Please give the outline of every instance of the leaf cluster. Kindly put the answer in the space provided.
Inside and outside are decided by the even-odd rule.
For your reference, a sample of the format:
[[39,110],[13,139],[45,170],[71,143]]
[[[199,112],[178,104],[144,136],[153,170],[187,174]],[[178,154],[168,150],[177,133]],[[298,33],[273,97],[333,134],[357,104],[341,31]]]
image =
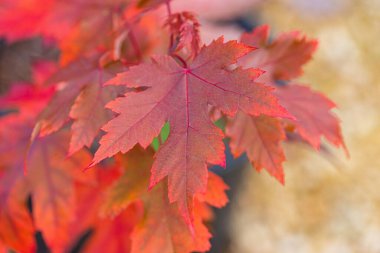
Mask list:
[[[207,225],[213,215],[210,207],[222,208],[228,201],[225,191],[229,188],[219,176],[207,170],[212,165],[225,166],[225,147],[222,139],[228,138],[232,153],[237,157],[245,152],[256,171],[265,169],[281,183],[285,182],[282,164],[286,160],[281,143],[288,140],[303,141],[319,151],[322,137],[335,146],[345,148],[338,119],[331,111],[335,106],[329,99],[295,80],[302,75],[302,66],[311,59],[318,42],[295,32],[284,33],[269,42],[269,28],[265,25],[242,35],[240,41],[226,41],[221,37],[206,45],[201,43],[200,24],[195,15],[189,12],[171,13],[170,0],[68,0],[21,1],[5,0],[0,12],[0,34],[12,41],[39,35],[60,49],[61,57],[59,63],[54,63],[53,72],[36,67],[35,72],[40,78],[28,86],[16,86],[0,99],[0,109],[12,112],[1,117],[0,140],[0,246],[20,252],[34,252],[47,248],[53,252],[69,252],[79,248],[88,252],[134,252],[203,252],[209,250],[211,234]],[[226,123],[223,128],[216,127],[215,121]]]

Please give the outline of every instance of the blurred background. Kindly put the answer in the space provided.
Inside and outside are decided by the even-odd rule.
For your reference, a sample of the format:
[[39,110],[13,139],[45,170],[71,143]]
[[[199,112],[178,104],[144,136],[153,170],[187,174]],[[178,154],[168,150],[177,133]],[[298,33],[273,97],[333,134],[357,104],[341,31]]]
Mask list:
[[[289,143],[284,145],[288,161],[285,163],[286,183],[283,187],[266,173],[258,173],[250,167],[244,158],[229,164],[232,168],[222,173],[231,187],[230,196],[231,201],[227,208],[217,212],[216,221],[213,229],[216,236],[213,240],[213,248],[211,252],[266,253],[306,253],[323,252],[329,253],[380,252],[380,73],[379,69],[380,49],[379,43],[380,25],[380,0],[214,0],[178,0],[173,2],[173,9],[190,9],[199,14],[202,22],[203,40],[207,42],[221,34],[230,39],[237,39],[244,29],[249,29],[260,24],[269,24],[272,28],[272,36],[284,31],[299,30],[308,36],[319,39],[319,48],[313,59],[305,68],[305,74],[301,81],[322,92],[338,104],[338,108],[335,112],[342,121],[343,134],[351,156],[348,160],[341,151],[332,149],[323,154],[317,153],[306,145]],[[57,58],[57,52],[45,51],[38,38],[13,44],[0,43],[0,89],[5,90],[13,81],[27,81],[31,74],[30,66],[24,63],[34,60]]]

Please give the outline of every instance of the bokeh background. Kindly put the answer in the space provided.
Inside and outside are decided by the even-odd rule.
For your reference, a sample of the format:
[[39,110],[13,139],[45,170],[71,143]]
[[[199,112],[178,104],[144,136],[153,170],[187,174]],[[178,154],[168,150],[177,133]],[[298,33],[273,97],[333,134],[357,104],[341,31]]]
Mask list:
[[[230,192],[231,202],[227,208],[217,212],[216,221],[213,228],[216,235],[211,252],[226,253],[320,253],[380,253],[380,42],[380,0],[192,0],[173,0],[174,9],[191,9],[199,14],[202,22],[202,35],[205,43],[223,33],[227,39],[237,39],[243,30],[259,24],[269,24],[272,28],[272,36],[284,31],[299,30],[310,37],[319,38],[319,48],[313,59],[305,68],[305,75],[300,81],[327,95],[338,104],[338,108],[335,112],[342,120],[343,134],[351,156],[348,160],[342,151],[328,148],[321,153],[316,152],[306,145],[290,143],[284,145],[288,161],[285,163],[286,183],[284,187],[264,172],[259,174],[250,167],[243,158],[239,163],[234,163],[232,169],[223,174],[232,188]],[[0,90],[4,90],[13,81],[27,81],[31,74],[30,66],[24,63],[40,59],[57,57],[57,52],[45,51],[38,38],[9,45],[0,42]]]

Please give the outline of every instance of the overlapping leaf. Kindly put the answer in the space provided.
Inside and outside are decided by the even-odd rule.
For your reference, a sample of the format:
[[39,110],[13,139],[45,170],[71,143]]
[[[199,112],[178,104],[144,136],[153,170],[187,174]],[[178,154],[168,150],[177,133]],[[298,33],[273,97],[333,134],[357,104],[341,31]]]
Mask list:
[[71,127],[72,135],[70,143],[69,154],[73,154],[84,146],[90,147],[99,130],[113,115],[111,111],[105,108],[105,104],[110,101],[118,95],[120,88],[110,87],[102,87],[101,84],[111,78],[117,71],[123,69],[119,67],[103,69],[98,66],[97,57],[74,62],[58,72],[51,78],[49,82],[54,83],[58,83],[58,89],[49,104],[41,114],[38,127],[42,136],[45,136],[59,130],[70,118],[74,120]]

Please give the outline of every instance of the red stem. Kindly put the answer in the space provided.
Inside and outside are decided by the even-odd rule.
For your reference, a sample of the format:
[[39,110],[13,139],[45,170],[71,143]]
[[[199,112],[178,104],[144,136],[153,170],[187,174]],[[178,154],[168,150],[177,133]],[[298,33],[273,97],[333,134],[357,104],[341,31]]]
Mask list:
[[172,13],[170,4],[170,0],[168,1],[166,1],[167,13],[168,11],[168,16],[171,16]]
[[176,54],[172,54],[172,56],[179,60],[182,64],[184,68],[187,68],[187,64],[185,60],[180,56]]

